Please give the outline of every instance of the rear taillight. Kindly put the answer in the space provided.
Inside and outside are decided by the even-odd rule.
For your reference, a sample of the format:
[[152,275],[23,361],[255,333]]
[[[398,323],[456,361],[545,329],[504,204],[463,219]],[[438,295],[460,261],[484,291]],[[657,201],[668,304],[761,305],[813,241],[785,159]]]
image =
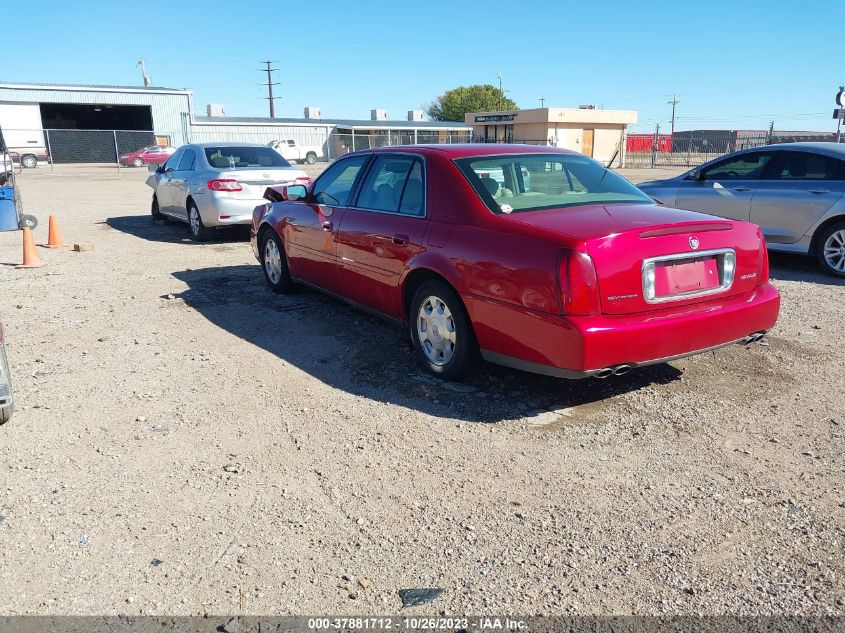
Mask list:
[[764,237],[760,236],[760,244],[758,252],[758,260],[757,283],[759,286],[769,282],[769,262],[767,246]]
[[212,179],[207,182],[208,188],[213,191],[228,191],[226,192],[242,191],[242,187],[238,181],[233,179]]
[[600,303],[596,270],[592,259],[587,253],[576,251],[562,251],[559,266],[559,284],[562,312],[568,315],[585,315],[596,314],[600,312]]
[[294,185],[303,185],[308,186],[312,184],[313,180],[311,177],[299,177],[294,180]]

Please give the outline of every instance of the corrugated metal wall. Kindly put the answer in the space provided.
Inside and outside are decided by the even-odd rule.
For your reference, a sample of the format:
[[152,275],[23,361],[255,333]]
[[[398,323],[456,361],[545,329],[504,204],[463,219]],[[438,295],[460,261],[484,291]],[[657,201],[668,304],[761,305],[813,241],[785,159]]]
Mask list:
[[190,92],[133,92],[122,90],[111,91],[92,89],[79,90],[66,88],[20,87],[13,88],[0,86],[0,102],[47,103],[96,104],[109,105],[147,105],[151,107],[153,121],[156,133],[170,135],[172,145],[178,146],[187,142],[182,118],[190,116]]

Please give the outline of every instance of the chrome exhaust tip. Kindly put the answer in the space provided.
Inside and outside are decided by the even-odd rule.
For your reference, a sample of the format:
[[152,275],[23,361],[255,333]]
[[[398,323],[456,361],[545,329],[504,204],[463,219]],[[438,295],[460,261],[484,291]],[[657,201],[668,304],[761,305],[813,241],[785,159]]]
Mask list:
[[752,343],[756,342],[760,340],[765,336],[765,332],[757,332],[743,338],[741,342],[745,345],[748,345]]
[[597,371],[594,375],[594,377],[602,379],[608,378],[610,376],[614,373],[612,368],[604,368]]
[[615,367],[612,372],[614,376],[621,376],[626,374],[632,369],[630,365],[622,364]]

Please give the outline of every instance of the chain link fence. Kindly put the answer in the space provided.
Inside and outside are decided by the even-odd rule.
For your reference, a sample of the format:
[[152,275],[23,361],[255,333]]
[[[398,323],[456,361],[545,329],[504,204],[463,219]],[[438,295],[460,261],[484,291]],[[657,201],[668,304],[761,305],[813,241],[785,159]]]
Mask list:
[[719,157],[740,150],[773,144],[804,141],[823,142],[837,142],[836,134],[768,131],[713,130],[678,131],[671,134],[661,134],[658,127],[653,134],[628,134],[626,138],[625,167],[649,167],[654,168],[677,167],[691,168]]

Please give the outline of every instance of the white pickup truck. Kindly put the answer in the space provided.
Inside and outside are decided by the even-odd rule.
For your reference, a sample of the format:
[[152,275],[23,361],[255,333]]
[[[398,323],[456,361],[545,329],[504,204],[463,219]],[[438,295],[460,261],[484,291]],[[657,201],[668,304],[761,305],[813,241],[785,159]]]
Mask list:
[[268,143],[268,146],[272,148],[290,162],[297,162],[311,164],[316,163],[318,159],[322,158],[323,154],[322,148],[317,146],[303,146],[296,143],[298,142],[290,140],[278,140]]

